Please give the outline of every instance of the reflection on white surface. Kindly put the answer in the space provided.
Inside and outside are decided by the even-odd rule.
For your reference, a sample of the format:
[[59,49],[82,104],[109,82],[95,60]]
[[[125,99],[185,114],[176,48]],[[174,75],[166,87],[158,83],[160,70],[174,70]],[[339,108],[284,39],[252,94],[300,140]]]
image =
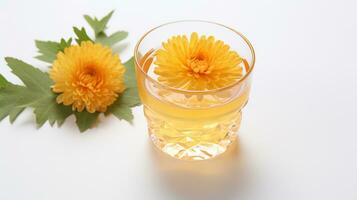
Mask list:
[[240,155],[239,139],[232,143],[227,151],[218,157],[204,161],[184,161],[173,158],[163,153],[153,145],[151,145],[152,164],[160,184],[163,190],[168,190],[179,199],[193,199],[197,200],[218,199],[234,199],[235,194],[243,189],[246,180],[244,178],[244,160]]

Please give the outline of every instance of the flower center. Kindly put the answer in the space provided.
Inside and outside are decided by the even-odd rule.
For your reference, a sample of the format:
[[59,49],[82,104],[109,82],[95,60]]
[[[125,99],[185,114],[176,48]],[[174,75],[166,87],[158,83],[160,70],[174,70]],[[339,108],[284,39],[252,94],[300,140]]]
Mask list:
[[86,67],[83,71],[82,70],[79,74],[78,84],[84,88],[92,90],[96,87],[100,80],[99,79],[97,71],[93,68],[95,67],[88,66],[90,67]]
[[192,58],[187,61],[187,64],[191,69],[195,77],[199,77],[201,75],[206,75],[211,73],[211,71],[209,69],[209,65],[206,59],[205,59],[201,56],[200,56],[196,58]]

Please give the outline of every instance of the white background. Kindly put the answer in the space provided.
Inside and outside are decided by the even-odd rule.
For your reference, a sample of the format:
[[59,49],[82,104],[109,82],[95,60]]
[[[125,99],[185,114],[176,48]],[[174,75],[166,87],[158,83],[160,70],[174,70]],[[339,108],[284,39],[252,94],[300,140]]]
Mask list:
[[141,107],[135,108],[135,125],[131,126],[112,117],[102,119],[97,128],[81,134],[76,130],[73,117],[68,119],[62,128],[52,128],[47,124],[37,131],[31,110],[21,115],[12,126],[6,117],[0,124],[0,200],[24,199],[28,200],[129,199],[159,200],[184,199],[248,199],[281,200],[292,199],[334,199],[357,200],[357,130],[357,97],[356,93],[357,83],[357,4],[355,0],[314,0],[288,1],[284,0],[206,1],[199,0],[175,1],[125,1],[63,0],[59,1],[35,0],[30,1],[0,0],[0,72],[14,82],[19,83],[6,66],[3,57],[12,56],[20,58],[45,70],[47,65],[32,58],[36,55],[33,39],[52,40],[71,35],[71,27],[84,25],[83,13],[102,16],[112,9],[117,10],[110,23],[110,31],[121,29],[129,31],[131,35],[121,47],[128,46],[121,55],[122,60],[128,59],[132,54],[135,43],[144,32],[165,22],[182,19],[200,19],[220,22],[241,31],[250,39],[256,50],[257,59],[250,102],[245,109],[238,142],[226,154],[210,161],[198,162],[185,162],[172,159],[154,149],[149,140]]

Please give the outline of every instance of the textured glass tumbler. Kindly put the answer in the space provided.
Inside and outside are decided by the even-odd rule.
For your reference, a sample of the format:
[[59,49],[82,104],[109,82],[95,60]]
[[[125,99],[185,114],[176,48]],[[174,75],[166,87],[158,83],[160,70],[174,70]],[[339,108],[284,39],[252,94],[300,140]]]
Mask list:
[[[162,25],[151,30],[144,35],[139,41],[135,48],[135,60],[137,81],[140,97],[144,106],[144,111],[147,121],[149,134],[154,144],[165,153],[177,158],[187,160],[202,160],[211,158],[223,153],[236,137],[236,134],[239,129],[242,115],[240,110],[244,107],[248,100],[251,82],[251,76],[255,61],[254,49],[248,40],[240,33],[226,26],[215,23],[203,21],[179,21]],[[217,39],[225,42],[244,59],[243,77],[233,84],[218,89],[201,91],[180,89],[167,86],[157,81],[157,77],[153,71],[155,67],[155,51],[162,47],[162,42],[175,35],[185,35],[189,36],[192,32],[196,32],[200,35],[213,36]]]

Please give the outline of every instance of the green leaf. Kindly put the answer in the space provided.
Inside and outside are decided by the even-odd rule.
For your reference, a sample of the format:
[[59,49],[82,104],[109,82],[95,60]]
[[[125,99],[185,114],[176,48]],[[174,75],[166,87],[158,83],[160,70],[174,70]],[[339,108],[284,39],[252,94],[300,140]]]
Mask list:
[[14,85],[10,83],[8,83],[6,87],[0,89],[0,121],[6,117],[6,116],[10,115],[10,121],[12,121],[13,122],[16,118],[18,114],[20,114],[25,107],[33,102],[33,99],[36,95],[33,94],[23,86]]
[[38,126],[38,127],[42,127],[44,123],[48,120],[50,123],[52,127],[56,121],[59,127],[60,126],[64,123],[64,122],[66,118],[70,116],[73,112],[71,108],[71,107],[56,103],[56,95],[54,94],[45,98],[42,98],[34,103],[33,105],[34,109],[34,112],[36,116],[36,122]]
[[93,42],[91,38],[90,38],[86,32],[85,28],[81,27],[83,28],[79,29],[77,27],[73,27],[73,29],[77,37],[76,42],[79,44],[81,44],[81,42],[86,41],[91,41]]
[[98,112],[92,113],[90,113],[85,110],[81,112],[75,112],[76,119],[76,123],[81,133],[93,127],[96,122],[97,122],[99,114]]
[[136,75],[135,70],[134,57],[133,57],[123,64],[126,68],[125,78],[124,81],[127,88],[126,90],[121,97],[121,101],[127,105],[131,107],[137,106],[141,104],[141,103],[138,92],[137,85]]
[[131,107],[139,106],[141,104],[140,99],[138,93],[135,75],[135,73],[134,58],[129,59],[124,65],[126,67],[125,80],[125,84],[127,88],[111,106],[110,106],[105,114],[107,115],[111,113],[119,119],[123,119],[129,122],[130,123],[132,123],[133,117],[132,110],[131,112]]
[[140,100],[137,93],[137,88],[127,88],[119,98],[110,106],[105,114],[108,115],[111,113],[119,119],[122,120],[122,119],[127,121],[132,124],[133,116],[132,112],[130,107],[134,107],[140,105]]
[[37,59],[47,63],[51,63],[52,64],[55,59],[56,58],[51,57],[48,55],[39,55],[35,57]]
[[0,90],[0,121],[8,115],[10,116],[10,122],[15,121],[19,114],[27,107],[33,107],[38,127],[41,127],[48,120],[52,126],[56,121],[59,126],[61,125],[67,117],[73,113],[70,107],[59,104],[55,100],[57,96],[51,89],[52,81],[47,74],[32,66],[18,59],[7,57],[5,59],[8,65],[12,70],[12,71],[26,86],[20,86],[9,83],[5,87]]
[[53,83],[53,81],[49,78],[48,74],[43,72],[37,68],[34,67],[20,60],[14,58],[8,57],[5,58],[5,59],[8,65],[12,70],[12,74],[13,72],[28,88],[37,92],[40,92],[44,94],[48,94],[48,92],[52,92],[50,88]]
[[128,36],[128,32],[122,31],[118,31],[108,37],[105,35],[100,35],[96,37],[96,42],[100,43],[104,45],[111,46],[123,40]]
[[131,107],[137,106],[141,104],[140,99],[138,93],[136,75],[135,70],[134,57],[133,57],[123,64],[126,68],[125,76],[124,81],[127,88],[126,90],[120,98],[122,102]]
[[41,55],[36,56],[36,58],[42,61],[46,62],[51,63],[55,60],[58,53],[58,52],[63,51],[64,51],[64,49],[70,46],[71,46],[72,40],[72,38],[71,38],[68,40],[61,39],[60,43],[51,41],[45,41],[35,40],[36,47],[37,47],[40,54]]
[[59,44],[59,50],[63,52],[64,52],[64,49],[71,46],[72,44],[72,38],[69,38],[66,42],[66,40],[62,38]]
[[5,87],[8,83],[8,82],[0,73],[0,89]]
[[98,27],[99,27],[99,32],[104,32],[104,31],[106,28],[108,23],[112,16],[114,12],[114,10],[113,10],[105,16],[99,21],[100,23]]
[[131,88],[129,88],[125,90],[123,94],[118,98],[120,102],[120,104],[125,105],[131,107],[133,107],[141,105],[141,102],[139,97],[137,88],[135,87]]
[[95,32],[96,36],[99,32],[101,32],[100,30],[98,33],[99,28],[97,27],[98,25],[99,20],[96,18],[95,17],[93,18],[88,15],[84,15],[84,18],[91,27]]
[[97,36],[102,33],[104,33],[104,32],[107,27],[107,25],[114,12],[115,11],[112,11],[104,17],[100,20],[99,20],[95,17],[93,18],[88,15],[84,15],[84,17],[87,22],[91,27],[94,31],[96,36]]
[[128,88],[131,87],[137,87],[136,78],[135,70],[134,57],[133,57],[128,60],[128,61],[124,63],[125,68],[126,66],[125,79],[125,84]]
[[22,61],[15,58],[10,57],[6,57],[5,59],[8,65],[12,70],[12,71],[16,76],[20,78],[23,83],[30,89],[37,90],[35,91],[40,90],[43,92],[48,92],[53,82],[49,77],[48,74],[43,72],[37,68],[34,67]]
[[40,60],[45,62],[52,63],[56,58],[57,53],[61,50],[59,48],[59,43],[50,41],[44,41],[36,40],[35,43],[38,50],[41,55],[36,56],[36,58]]
[[25,108],[23,107],[17,107],[19,108],[15,108],[9,112],[9,117],[10,123],[13,123],[17,118],[23,111]]
[[87,22],[91,27],[93,30],[95,34],[95,42],[100,43],[107,46],[112,46],[117,43],[125,39],[128,35],[128,33],[124,31],[118,31],[109,36],[105,33],[106,28],[108,23],[114,12],[115,11],[111,11],[111,12],[101,19],[99,20],[95,17],[93,18],[88,15],[84,15],[84,17]]
[[130,107],[124,104],[120,104],[122,103],[119,101],[117,101],[117,105],[112,106],[110,110],[110,114],[111,113],[119,119],[121,120],[125,120],[129,122],[130,123],[132,123],[134,117],[132,113],[132,111]]

